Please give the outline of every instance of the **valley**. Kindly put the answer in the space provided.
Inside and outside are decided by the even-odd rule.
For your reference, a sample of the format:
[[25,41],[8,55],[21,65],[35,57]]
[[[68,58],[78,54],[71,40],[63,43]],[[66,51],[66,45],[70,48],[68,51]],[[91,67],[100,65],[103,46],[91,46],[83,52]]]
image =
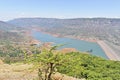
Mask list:
[[30,30],[32,29],[36,29],[42,32],[44,32],[52,35],[58,37],[62,37],[63,39],[63,37],[75,39],[82,40],[90,42],[95,42],[95,43],[99,41],[99,40],[104,41],[104,43],[110,47],[114,52],[114,54],[120,57],[120,52],[119,54],[120,48],[119,50],[120,46],[120,26],[119,28],[120,23],[120,19],[110,18],[82,18],[66,19],[49,18],[18,18],[20,19],[16,19],[8,21],[8,23],[23,27]]
[[[0,79],[7,80],[7,79],[12,80],[22,80],[29,79],[31,80],[44,77],[44,74],[51,74],[54,76],[53,73],[48,72],[46,73],[45,70],[50,69],[50,65],[56,65],[55,68],[56,68],[54,72],[63,76],[64,74],[64,78],[63,80],[75,79],[76,80],[91,80],[100,79],[107,80],[105,79],[111,80],[116,79],[114,80],[120,79],[119,74],[120,48],[119,49],[120,38],[119,33],[120,35],[120,26],[119,28],[120,23],[120,19],[98,18],[85,18],[65,19],[43,18],[19,18],[21,19],[16,19],[4,22],[2,20],[0,23],[0,72]],[[35,72],[29,72],[29,68],[34,68]],[[62,45],[58,49],[56,45]],[[57,78],[59,77],[57,74]],[[7,77],[4,76],[6,75]]]

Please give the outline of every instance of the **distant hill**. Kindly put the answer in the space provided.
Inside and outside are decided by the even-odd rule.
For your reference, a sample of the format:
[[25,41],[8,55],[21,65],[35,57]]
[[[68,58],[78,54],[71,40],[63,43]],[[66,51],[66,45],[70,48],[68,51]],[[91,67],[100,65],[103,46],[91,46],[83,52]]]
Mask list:
[[21,35],[22,34],[18,32],[23,29],[20,27],[18,27],[12,24],[6,22],[0,21],[0,44],[3,42],[7,41],[8,42],[12,42],[10,41],[14,42],[18,42],[24,39],[25,38]]
[[51,18],[20,18],[16,19],[8,21],[8,23],[15,24],[13,25],[24,27],[53,27],[54,26],[55,27],[60,25],[59,21],[60,23],[60,20],[59,19]]
[[20,18],[16,19],[8,21],[8,23],[22,27],[30,29],[34,28],[43,29],[41,30],[52,34],[58,35],[62,37],[79,38],[77,39],[81,38],[85,38],[90,39],[88,38],[103,40],[107,41],[108,44],[115,50],[118,55],[120,55],[120,25],[120,19],[112,18],[80,18],[68,19],[64,19],[48,18]]
[[0,31],[6,31],[18,29],[17,28],[15,25],[1,21],[0,22]]
[[96,38],[104,40],[110,41],[117,45],[119,45],[120,43],[120,36],[119,38],[120,30],[120,19],[108,18],[83,18],[67,19],[63,19],[47,18],[17,18],[19,19],[14,19],[7,22],[18,26],[25,27],[29,27],[27,28],[34,27],[44,28],[44,31],[49,32],[53,34],[56,34],[57,33],[63,36],[82,37],[85,37],[90,38],[88,37]]
[[110,26],[108,27],[113,27],[115,28],[119,26],[120,24],[120,19],[108,18],[82,18],[68,19],[64,19],[50,18],[17,18],[19,19],[14,19],[7,22],[18,26],[27,26],[25,27],[29,26],[33,26],[46,27],[51,27],[49,26],[54,27],[59,27],[57,26],[62,27],[106,27]]

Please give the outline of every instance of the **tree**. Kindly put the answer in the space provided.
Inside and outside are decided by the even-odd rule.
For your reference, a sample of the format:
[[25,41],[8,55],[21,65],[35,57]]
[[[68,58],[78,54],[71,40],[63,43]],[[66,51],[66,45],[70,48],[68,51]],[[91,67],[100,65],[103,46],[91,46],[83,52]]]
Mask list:
[[68,59],[63,57],[65,57],[64,54],[62,54],[59,52],[55,50],[58,46],[55,46],[50,49],[45,49],[45,48],[40,51],[42,52],[35,54],[34,54],[27,56],[27,61],[32,62],[34,65],[34,69],[38,69],[38,72],[39,80],[52,80],[52,77],[51,76],[57,72],[57,67],[61,65],[63,65],[65,60],[63,59]]

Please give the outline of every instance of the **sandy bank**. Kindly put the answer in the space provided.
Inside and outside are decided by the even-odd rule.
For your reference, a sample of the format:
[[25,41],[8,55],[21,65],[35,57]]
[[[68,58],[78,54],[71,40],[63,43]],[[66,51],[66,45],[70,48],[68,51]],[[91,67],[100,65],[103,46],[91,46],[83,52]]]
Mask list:
[[110,60],[119,61],[120,61],[120,57],[115,53],[113,49],[108,46],[104,41],[99,41],[101,40],[97,41],[97,42],[101,47],[104,51]]
[[54,34],[47,32],[42,31],[41,29],[36,29],[38,30],[34,29],[37,31],[43,32],[44,33],[49,34],[55,37],[64,37],[71,38],[75,39],[82,40],[90,42],[95,42],[99,44],[104,51],[106,55],[107,55],[110,60],[119,61],[120,61],[120,56],[118,56],[114,50],[103,41],[101,41],[95,38],[83,38],[79,37],[67,36],[60,36],[60,34]]

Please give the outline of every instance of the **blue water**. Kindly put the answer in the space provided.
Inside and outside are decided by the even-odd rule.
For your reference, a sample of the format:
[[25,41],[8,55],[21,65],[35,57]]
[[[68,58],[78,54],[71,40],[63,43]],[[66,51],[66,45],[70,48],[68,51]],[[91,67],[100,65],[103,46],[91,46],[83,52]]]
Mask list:
[[91,54],[94,55],[105,58],[105,59],[109,59],[108,58],[105,54],[104,52],[98,44],[93,42],[89,42],[81,40],[74,39],[68,38],[61,38],[55,37],[51,35],[44,33],[36,31],[34,31],[33,30],[32,35],[34,38],[43,42],[54,42],[56,44],[67,44],[62,47],[63,49],[65,47],[70,48],[74,48],[80,51],[84,51],[83,52],[93,49],[92,50]]

